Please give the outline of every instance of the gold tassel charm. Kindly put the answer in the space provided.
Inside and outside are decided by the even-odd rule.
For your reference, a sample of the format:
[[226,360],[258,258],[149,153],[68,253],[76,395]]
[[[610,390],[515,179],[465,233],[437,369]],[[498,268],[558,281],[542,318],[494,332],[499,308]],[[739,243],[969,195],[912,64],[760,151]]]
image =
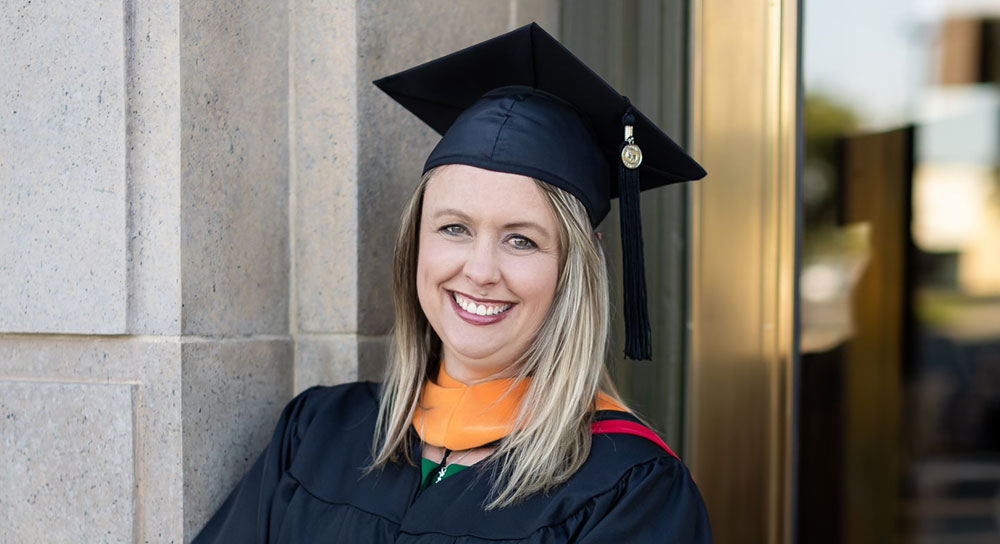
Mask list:
[[633,170],[639,167],[642,161],[642,153],[640,148],[635,143],[633,135],[633,125],[625,125],[625,130],[624,139],[626,143],[621,152],[621,159],[624,166],[629,169]]

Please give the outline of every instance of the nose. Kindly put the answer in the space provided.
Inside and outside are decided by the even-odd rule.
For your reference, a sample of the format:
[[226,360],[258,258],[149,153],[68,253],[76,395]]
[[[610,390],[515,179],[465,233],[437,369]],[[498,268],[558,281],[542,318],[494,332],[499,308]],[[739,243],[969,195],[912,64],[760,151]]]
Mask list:
[[498,282],[501,275],[498,248],[485,237],[480,237],[471,246],[464,267],[463,272],[472,283],[478,286],[489,286]]

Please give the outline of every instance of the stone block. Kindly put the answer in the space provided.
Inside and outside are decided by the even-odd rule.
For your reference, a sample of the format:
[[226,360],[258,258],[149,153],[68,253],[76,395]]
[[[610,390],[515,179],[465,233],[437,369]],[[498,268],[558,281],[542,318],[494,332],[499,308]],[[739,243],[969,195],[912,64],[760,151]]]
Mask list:
[[[99,410],[109,427],[92,432],[52,434],[48,439],[61,447],[83,450],[96,440],[109,441],[113,447],[99,451],[103,457],[82,480],[106,490],[126,489],[137,496],[119,516],[95,521],[111,535],[126,535],[106,540],[145,542],[182,542],[183,533],[180,350],[178,342],[116,338],[42,337],[0,336],[0,377],[10,383],[0,387],[0,403],[17,404],[37,422],[40,417],[71,418],[73,413],[86,415],[91,422],[99,419],[92,410]],[[32,520],[59,505],[74,501],[75,480],[54,485],[34,506],[39,510],[9,515],[0,504],[0,542],[60,541],[65,542],[101,542],[105,538],[53,538],[48,533],[30,538],[15,538],[7,535],[34,535],[40,526]],[[24,428],[0,429],[0,440],[5,454],[13,450],[3,441],[33,441],[44,430],[31,425]],[[0,502],[20,494],[23,482],[1,481]],[[124,428],[120,418],[129,421],[130,440],[116,434]],[[0,410],[0,426],[13,424],[5,419],[7,414]],[[0,478],[13,478],[4,465]],[[46,517],[49,528],[52,519],[64,520],[62,515]],[[128,391],[132,399],[125,403],[122,391]],[[75,506],[65,511],[71,516],[79,512]],[[101,468],[113,460],[116,468]],[[12,395],[13,387],[21,388]]]
[[284,334],[288,328],[288,44],[286,3],[267,0],[240,2],[182,2],[180,12],[180,58],[182,126],[181,220],[183,317],[182,330],[185,334],[214,335],[268,333]]
[[124,18],[122,1],[95,0],[81,3],[26,2],[8,6],[0,15],[0,149],[0,332],[123,333],[126,327],[126,256],[125,107]]
[[0,474],[0,517],[0,542],[126,542],[132,540],[135,514],[135,462],[133,416],[133,386],[127,384],[63,383],[0,381],[0,442],[4,455],[4,467]]
[[367,337],[350,334],[343,335],[311,336],[296,339],[295,362],[295,391],[298,393],[314,385],[334,385],[354,381],[381,381],[386,364],[387,344],[387,336]]
[[183,403],[184,540],[192,539],[255,460],[269,440],[280,412],[291,397],[293,386],[292,349],[288,341],[223,340],[184,343],[182,350]]
[[315,385],[334,385],[358,380],[358,338],[353,334],[314,336],[297,339],[295,345],[295,388],[296,394]]
[[352,333],[356,330],[357,310],[357,254],[359,250],[357,232],[357,146],[368,141],[368,122],[358,118],[357,99],[358,92],[356,6],[351,2],[331,2],[314,1],[296,1],[291,17],[293,117],[291,151],[293,157],[294,263],[297,330],[309,333]]
[[439,139],[437,134],[368,82],[497,35],[508,29],[510,18],[510,1],[455,2],[444,0],[425,0],[417,2],[361,2],[359,11],[358,46],[358,118],[364,128],[358,147],[358,229],[358,333],[376,336],[386,334],[392,323],[391,279],[392,255],[400,210],[419,180],[426,157]]

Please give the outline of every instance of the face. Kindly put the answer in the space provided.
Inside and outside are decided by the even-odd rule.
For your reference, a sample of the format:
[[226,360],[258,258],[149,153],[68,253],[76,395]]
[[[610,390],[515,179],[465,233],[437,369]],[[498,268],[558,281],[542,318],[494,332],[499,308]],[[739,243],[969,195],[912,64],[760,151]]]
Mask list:
[[558,277],[560,252],[557,222],[534,181],[528,177],[491,171],[463,165],[451,165],[439,169],[428,183],[422,205],[417,272],[417,288],[420,304],[429,322],[442,341],[444,364],[449,375],[465,383],[501,374],[524,354],[544,320],[553,300]]

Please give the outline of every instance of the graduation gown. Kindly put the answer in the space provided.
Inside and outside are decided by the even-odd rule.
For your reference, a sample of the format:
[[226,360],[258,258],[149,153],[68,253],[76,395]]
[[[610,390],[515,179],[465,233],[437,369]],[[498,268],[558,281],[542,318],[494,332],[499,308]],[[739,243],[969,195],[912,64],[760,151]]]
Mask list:
[[[595,434],[589,458],[570,480],[547,494],[537,494],[511,507],[489,511],[482,509],[491,489],[491,473],[485,462],[477,464],[419,492],[421,469],[408,463],[392,464],[377,472],[363,473],[371,458],[371,443],[378,405],[377,384],[356,383],[330,387],[314,387],[294,398],[284,410],[269,445],[194,542],[198,544],[223,543],[397,543],[416,544],[525,542],[530,543],[712,543],[707,513],[701,497],[686,467],[654,442],[639,436],[624,434]],[[636,420],[625,412],[601,411],[597,419]]]

